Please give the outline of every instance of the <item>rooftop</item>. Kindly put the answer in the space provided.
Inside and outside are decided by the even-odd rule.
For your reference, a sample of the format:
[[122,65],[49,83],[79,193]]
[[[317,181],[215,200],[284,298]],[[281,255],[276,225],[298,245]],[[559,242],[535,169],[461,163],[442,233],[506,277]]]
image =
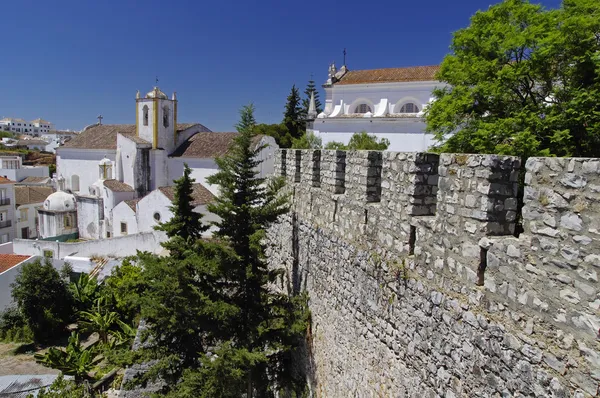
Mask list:
[[424,81],[436,81],[435,76],[439,69],[439,65],[433,65],[429,66],[420,66],[397,68],[390,68],[366,70],[351,70],[344,74],[334,85],[364,84],[371,83],[409,82]]
[[27,255],[5,254],[0,254],[0,274],[12,268],[22,262],[31,257]]
[[43,203],[49,195],[51,195],[54,191],[52,187],[36,186],[28,186],[17,185],[15,188],[15,204],[18,206],[28,204],[39,203]]
[[0,184],[14,184],[15,182],[5,177],[1,176],[0,177]]
[[104,186],[110,189],[111,191],[116,192],[134,192],[134,189],[129,185],[123,182],[119,181],[115,179],[106,179],[108,180],[104,180]]
[[29,176],[19,182],[19,184],[35,184],[46,183],[50,181],[51,177],[50,177]]
[[45,140],[29,139],[25,139],[21,140],[18,140],[16,144],[18,146],[37,145],[48,145],[48,142],[44,141]]
[[[225,155],[228,151],[234,139],[239,134],[235,132],[201,132],[192,136],[177,148],[170,156],[175,157],[211,158],[219,157]],[[263,135],[258,135],[254,137],[254,145],[258,144]]]
[[[117,144],[117,134],[120,133],[128,135],[134,141],[140,137],[135,137],[136,128],[135,124],[118,124],[114,125],[104,124],[96,124],[86,128],[83,132],[74,137],[69,141],[64,144],[61,148],[99,149],[116,150]],[[177,123],[177,132],[181,132],[197,125],[201,129],[208,130],[206,127],[198,123]]]
[[126,200],[124,201],[135,213],[136,209],[136,204],[140,201],[139,197],[138,199]]
[[[205,187],[199,183],[194,183],[193,186],[192,199],[193,197],[192,205],[195,206],[203,205],[212,202],[215,196]],[[170,186],[168,187],[161,187],[157,188],[170,200],[173,201],[175,198],[174,186]]]

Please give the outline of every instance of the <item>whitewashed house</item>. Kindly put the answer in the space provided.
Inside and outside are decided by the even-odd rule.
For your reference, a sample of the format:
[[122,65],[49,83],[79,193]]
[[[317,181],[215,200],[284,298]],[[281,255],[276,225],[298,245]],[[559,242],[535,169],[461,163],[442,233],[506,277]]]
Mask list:
[[[113,236],[117,237],[140,232],[151,232],[158,223],[162,222],[166,222],[172,218],[173,214],[169,208],[174,200],[174,187],[170,186],[168,187],[161,187],[153,191],[141,199],[137,199],[124,201],[115,206],[112,213],[113,227]],[[201,184],[197,183],[193,185],[193,191],[192,196],[193,200],[194,212],[203,213],[202,223],[207,224],[211,221],[216,221],[217,217],[213,214],[207,211],[206,206],[214,199],[214,195],[205,187]]]
[[16,238],[27,239],[38,238],[38,209],[42,209],[45,201],[55,190],[49,186],[38,186],[14,185],[15,197],[16,223],[15,227],[16,231]]
[[7,155],[5,156],[0,156],[0,176],[2,176],[16,182],[20,182],[29,177],[49,178],[49,170],[48,166],[23,166],[21,156],[15,155]]
[[15,235],[15,229],[14,225],[15,217],[14,194],[14,181],[11,180],[4,177],[0,177],[0,244],[9,242],[13,240]]
[[329,69],[329,78],[323,86],[326,95],[324,111],[318,115],[311,106],[307,130],[322,139],[324,145],[333,140],[347,144],[354,133],[365,131],[378,137],[390,140],[389,151],[425,151],[434,143],[432,134],[425,134],[425,123],[423,119],[423,110],[432,99],[432,90],[442,84],[434,78],[440,66],[423,66],[352,71],[343,65],[339,70],[332,64]]

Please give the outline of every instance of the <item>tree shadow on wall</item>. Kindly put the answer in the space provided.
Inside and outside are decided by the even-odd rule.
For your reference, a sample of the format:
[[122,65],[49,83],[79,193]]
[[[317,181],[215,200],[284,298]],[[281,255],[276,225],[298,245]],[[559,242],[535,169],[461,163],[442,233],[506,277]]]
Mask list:
[[[318,383],[316,373],[316,367],[313,352],[313,328],[312,317],[310,315],[305,337],[293,354],[293,365],[294,378],[297,380],[302,380],[306,388],[300,395],[296,394],[297,397],[311,397],[316,396],[316,390]],[[302,290],[306,290],[306,276],[308,269],[303,273],[300,266],[300,248],[299,225],[297,214],[293,211],[292,216],[292,261],[291,280],[288,280],[288,293],[294,296],[301,294]],[[305,259],[308,261],[310,256]],[[306,267],[310,266],[307,262]]]

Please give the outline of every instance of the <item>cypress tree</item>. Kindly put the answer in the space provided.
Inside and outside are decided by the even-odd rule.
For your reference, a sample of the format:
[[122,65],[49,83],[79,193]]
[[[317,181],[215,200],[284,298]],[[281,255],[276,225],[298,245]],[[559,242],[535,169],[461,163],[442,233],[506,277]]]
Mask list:
[[292,138],[300,138],[304,133],[303,112],[298,87],[297,89],[294,84],[289,95],[288,95],[285,107],[283,123],[286,127],[289,133]]

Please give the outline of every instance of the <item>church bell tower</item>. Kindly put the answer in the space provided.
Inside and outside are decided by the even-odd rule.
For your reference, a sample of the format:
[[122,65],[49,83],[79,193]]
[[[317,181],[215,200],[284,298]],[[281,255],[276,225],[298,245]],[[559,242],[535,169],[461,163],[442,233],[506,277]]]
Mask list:
[[155,86],[152,91],[148,92],[142,99],[138,90],[136,97],[136,135],[141,138],[151,143],[153,149],[164,149],[171,150],[175,144],[177,128],[177,104],[176,93],[173,94],[172,99],[168,99],[167,95]]

